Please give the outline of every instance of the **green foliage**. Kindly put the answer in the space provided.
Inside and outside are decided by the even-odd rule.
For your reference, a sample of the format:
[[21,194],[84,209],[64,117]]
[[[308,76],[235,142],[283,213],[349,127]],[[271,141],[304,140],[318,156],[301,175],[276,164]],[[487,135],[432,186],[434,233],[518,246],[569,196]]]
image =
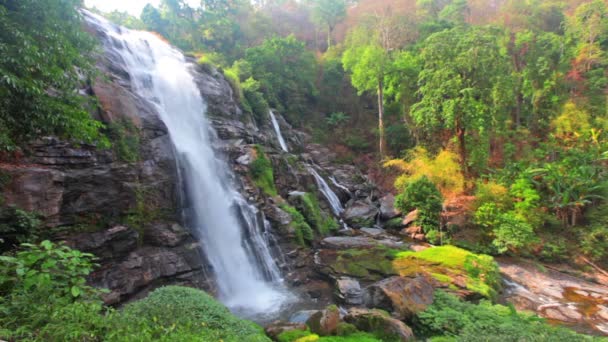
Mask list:
[[608,255],[608,226],[599,224],[593,225],[587,230],[581,233],[581,249],[583,252],[594,260],[599,261],[604,260]]
[[420,225],[426,233],[439,229],[440,221],[439,221],[443,203],[443,198],[437,187],[425,176],[422,177],[410,183],[403,192],[395,197],[395,207],[404,212],[408,212],[414,209],[418,209],[418,217],[416,224]]
[[81,15],[76,10],[81,2],[77,0],[26,0],[22,1],[4,1],[0,3],[0,144],[0,151],[12,150],[18,145],[43,135],[56,135],[78,141],[97,142],[106,147],[109,141],[99,132],[103,124],[94,120],[84,108],[84,99],[75,92],[83,85],[82,79],[93,75],[91,53],[94,49],[94,41],[82,28]]
[[293,342],[303,337],[307,337],[313,334],[308,330],[299,330],[295,330],[287,331],[282,333],[278,335],[278,342]]
[[298,40],[293,35],[286,38],[275,38],[266,40],[260,45],[246,50],[245,59],[251,66],[253,78],[259,81],[261,85],[261,90],[271,106],[285,113],[292,123],[299,123],[302,119],[300,114],[305,112],[308,103],[315,97],[317,92],[314,82],[314,77],[316,73],[316,62],[311,52],[306,49],[304,43]]
[[437,290],[433,304],[424,311],[418,314],[416,329],[419,335],[439,337],[439,336],[452,337],[458,341],[486,341],[490,340],[503,341],[592,341],[596,339],[590,336],[580,335],[567,329],[555,327],[546,323],[540,318],[532,315],[516,312],[513,308],[500,305],[493,305],[487,301],[483,301],[477,305],[463,301],[452,295]]
[[176,286],[168,286],[157,289],[144,299],[129,304],[112,320],[113,330],[105,337],[111,341],[135,340],[176,341],[217,341],[222,340],[228,342],[244,341],[261,342],[270,341],[264,334],[261,328],[250,322],[239,319],[230,313],[228,309],[202,291],[196,289]]
[[334,112],[336,113],[331,113],[326,119],[326,123],[331,126],[333,127],[337,127],[341,126],[345,124],[350,120],[349,116],[342,112]]
[[270,109],[268,103],[265,99],[264,96],[260,90],[261,86],[260,82],[257,81],[250,77],[246,81],[241,84],[243,90],[243,94],[246,101],[243,102],[249,107],[244,109],[251,111],[254,115],[255,119],[259,122],[263,122],[267,116]]
[[109,132],[108,135],[112,141],[112,146],[115,153],[119,160],[130,163],[133,163],[138,161],[140,157],[140,133],[138,128],[128,119],[125,119],[112,123],[108,127]]
[[250,173],[255,184],[265,193],[270,196],[277,196],[278,194],[274,182],[274,177],[272,164],[265,154],[263,148],[257,144],[254,148],[255,148],[256,154],[256,158],[250,165]]
[[300,245],[304,246],[309,243],[314,239],[314,233],[312,229],[304,217],[297,209],[286,204],[283,204],[279,207],[286,212],[291,216],[292,220],[290,225],[295,231],[296,242]]
[[5,208],[0,208],[0,253],[9,250],[22,243],[30,242],[35,242],[40,234],[39,229],[41,223],[36,214],[12,207]]
[[[93,268],[93,255],[70,249],[66,246],[56,245],[47,240],[38,245],[22,244],[22,248],[13,255],[0,255],[0,337],[22,339],[79,341],[92,335],[90,329],[96,329],[99,322],[98,316],[101,311],[101,304],[97,297],[99,292],[86,285],[86,277]],[[63,318],[71,318],[67,323]]]

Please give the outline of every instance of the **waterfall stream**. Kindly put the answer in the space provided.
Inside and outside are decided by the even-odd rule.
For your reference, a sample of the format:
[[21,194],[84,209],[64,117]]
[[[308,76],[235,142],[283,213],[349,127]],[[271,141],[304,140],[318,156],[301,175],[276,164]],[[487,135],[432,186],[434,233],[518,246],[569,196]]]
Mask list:
[[281,149],[286,152],[289,152],[287,145],[285,141],[281,132],[280,125],[279,125],[274,113],[272,110],[269,110],[269,113],[273,127],[280,145]]
[[119,56],[121,60],[112,63],[123,63],[129,73],[132,91],[154,106],[167,127],[175,149],[188,207],[187,224],[200,235],[203,250],[211,265],[219,291],[219,299],[234,311],[246,317],[277,312],[290,297],[283,286],[279,270],[268,246],[268,238],[263,216],[256,208],[248,203],[234,187],[229,165],[212,149],[212,142],[218,139],[206,116],[206,105],[196,85],[189,65],[181,53],[151,33],[130,30],[116,26],[96,15],[85,11],[86,21],[107,34],[103,44],[109,56]]
[[339,217],[344,210],[344,208],[339,198],[336,194],[330,187],[323,177],[317,172],[313,166],[308,166],[308,170],[313,177],[314,177],[318,187],[321,192],[327,200],[332,210],[336,217]]

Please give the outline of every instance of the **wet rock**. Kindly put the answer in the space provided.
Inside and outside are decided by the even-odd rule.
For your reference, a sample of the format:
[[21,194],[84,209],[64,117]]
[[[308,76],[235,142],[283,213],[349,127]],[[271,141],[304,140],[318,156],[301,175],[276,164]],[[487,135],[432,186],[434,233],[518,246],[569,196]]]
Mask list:
[[388,220],[392,219],[401,215],[401,212],[394,207],[394,200],[395,198],[393,194],[388,194],[380,199],[380,216],[382,220]]
[[363,291],[358,280],[348,277],[341,277],[336,280],[336,294],[339,300],[345,304],[350,305],[363,305]]
[[306,321],[306,325],[309,327],[312,332],[322,336],[327,336],[335,334],[337,331],[338,326],[340,322],[340,313],[338,308],[334,304],[325,309],[315,313]]
[[368,307],[383,309],[393,313],[396,318],[403,319],[407,319],[412,317],[419,312],[425,310],[428,305],[432,304],[434,297],[434,288],[430,280],[425,276],[418,276],[414,278],[408,278],[396,276],[378,282],[368,287],[365,294],[365,302]]
[[377,237],[385,234],[385,232],[383,229],[377,228],[361,228],[360,231],[365,234],[373,237]]
[[537,310],[541,313],[543,317],[553,320],[558,321],[572,323],[576,323],[580,321],[584,316],[575,308],[562,304],[556,303],[554,304],[548,304],[540,306]]
[[275,341],[277,341],[280,334],[290,331],[299,330],[305,331],[307,329],[306,325],[302,323],[297,323],[280,321],[276,321],[265,327],[264,331],[269,337]]
[[141,127],[141,115],[137,106],[134,96],[129,93],[126,89],[114,82],[107,82],[99,78],[92,86],[93,92],[97,97],[99,103],[103,110],[100,112],[102,121],[108,123],[112,123],[117,122],[122,119],[126,118],[138,127]]
[[303,310],[297,312],[291,316],[290,315],[289,322],[294,323],[298,323],[305,324],[308,319],[314,314],[318,312],[318,310]]
[[375,219],[378,213],[378,209],[373,205],[364,201],[356,201],[347,207],[343,214],[343,218],[347,224],[355,228],[366,227],[372,226],[375,222]]
[[385,336],[398,339],[400,341],[409,341],[414,339],[415,337],[410,327],[409,327],[403,322],[389,316],[379,310],[373,310],[358,308],[351,308],[344,318],[345,321],[356,326],[359,330],[378,334],[381,336]]

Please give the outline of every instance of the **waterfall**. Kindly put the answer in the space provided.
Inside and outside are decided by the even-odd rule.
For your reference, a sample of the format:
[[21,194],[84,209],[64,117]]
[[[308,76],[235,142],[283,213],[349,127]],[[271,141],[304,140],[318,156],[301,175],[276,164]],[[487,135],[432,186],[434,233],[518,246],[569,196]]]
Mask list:
[[344,210],[341,202],[339,198],[335,193],[329,186],[323,177],[321,177],[314,167],[309,165],[308,168],[309,173],[314,177],[319,189],[324,196],[327,200],[335,216],[339,217]]
[[273,126],[279,142],[281,149],[286,152],[289,152],[287,145],[282,135],[280,127],[276,118],[273,111],[269,109],[269,113],[271,120]]
[[282,285],[280,273],[268,247],[268,240],[265,234],[264,219],[257,209],[248,203],[234,187],[229,166],[212,148],[212,142],[218,137],[205,116],[206,107],[190,71],[191,67],[180,52],[150,33],[125,29],[114,25],[100,17],[85,11],[88,22],[106,34],[104,46],[109,57],[118,56],[123,61],[113,61],[125,64],[130,77],[132,91],[153,105],[168,129],[177,157],[188,206],[188,225],[199,233],[203,250],[211,265],[219,291],[218,298],[231,309],[245,316],[277,312],[289,297]]

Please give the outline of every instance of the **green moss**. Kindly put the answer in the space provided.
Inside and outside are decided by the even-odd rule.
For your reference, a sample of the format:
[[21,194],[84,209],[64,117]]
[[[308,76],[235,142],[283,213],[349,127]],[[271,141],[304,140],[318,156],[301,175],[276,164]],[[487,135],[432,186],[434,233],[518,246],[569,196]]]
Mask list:
[[402,228],[403,228],[403,219],[400,217],[396,217],[384,223],[384,228],[387,229],[398,230]]
[[335,261],[331,266],[334,271],[340,274],[348,275],[363,278],[369,280],[377,280],[392,275],[398,274],[393,267],[393,262],[395,255],[399,252],[382,246],[372,248],[366,249],[350,249],[337,252],[337,256]]
[[301,338],[306,337],[312,335],[310,331],[308,330],[293,330],[289,331],[286,331],[280,334],[279,334],[277,338],[278,342],[293,342]]
[[332,336],[322,337],[317,340],[320,342],[383,342],[384,340],[378,338],[374,335],[369,333],[363,332],[357,332],[347,336]]
[[251,163],[250,168],[250,173],[255,185],[268,195],[273,196],[277,196],[278,194],[274,181],[274,176],[273,171],[272,164],[265,154],[263,149],[260,145],[255,145],[254,148],[256,152],[256,159]]
[[289,214],[292,218],[291,227],[294,228],[296,237],[296,242],[304,247],[306,245],[314,239],[314,234],[312,228],[309,226],[304,217],[297,209],[286,204],[281,204],[280,208]]
[[311,193],[306,193],[298,197],[297,207],[304,216],[311,227],[314,227],[317,232],[322,236],[327,236],[330,232],[339,230],[339,225],[333,217],[329,217],[324,214],[320,208],[317,197]]
[[409,251],[398,253],[394,265],[395,268],[401,275],[406,276],[422,272],[428,273],[436,279],[443,282],[451,283],[455,277],[464,276],[466,280],[466,286],[468,290],[478,293],[488,298],[493,298],[496,294],[500,286],[500,279],[498,267],[491,256],[480,254],[475,254],[457,247],[446,245],[447,246],[434,247],[418,252]]

